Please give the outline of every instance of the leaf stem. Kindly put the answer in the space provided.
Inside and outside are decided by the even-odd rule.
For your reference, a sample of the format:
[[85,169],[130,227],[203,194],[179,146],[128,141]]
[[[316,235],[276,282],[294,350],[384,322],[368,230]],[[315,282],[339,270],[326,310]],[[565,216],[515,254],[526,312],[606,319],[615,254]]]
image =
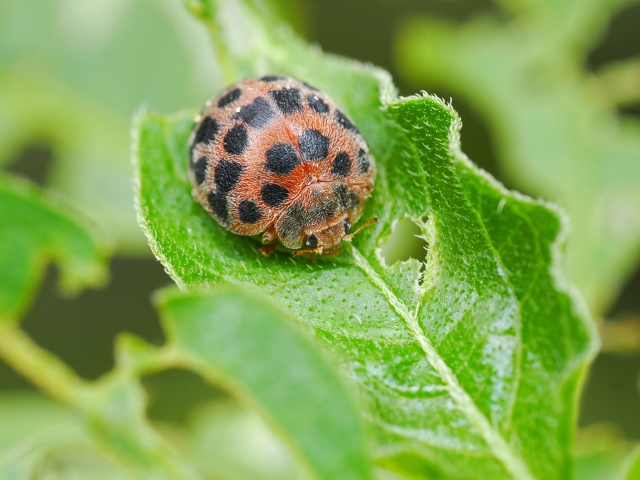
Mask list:
[[203,21],[209,33],[213,43],[217,59],[226,83],[233,83],[237,78],[237,73],[229,57],[229,53],[222,36],[222,28],[218,20],[218,10],[217,0],[184,0],[186,8],[196,17]]
[[71,406],[79,405],[88,387],[86,383],[81,379],[65,364],[52,354],[35,344],[20,328],[17,323],[10,323],[4,320],[0,324],[0,355],[9,365],[43,391],[62,403]]

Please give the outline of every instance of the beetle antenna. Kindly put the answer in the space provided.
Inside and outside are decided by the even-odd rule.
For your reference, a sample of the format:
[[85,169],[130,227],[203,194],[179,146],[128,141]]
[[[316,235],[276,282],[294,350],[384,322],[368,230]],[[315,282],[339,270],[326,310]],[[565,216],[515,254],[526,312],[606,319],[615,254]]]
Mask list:
[[361,226],[354,232],[343,237],[343,240],[350,241],[360,232],[365,228],[374,224],[377,223],[378,219],[377,217],[374,217]]

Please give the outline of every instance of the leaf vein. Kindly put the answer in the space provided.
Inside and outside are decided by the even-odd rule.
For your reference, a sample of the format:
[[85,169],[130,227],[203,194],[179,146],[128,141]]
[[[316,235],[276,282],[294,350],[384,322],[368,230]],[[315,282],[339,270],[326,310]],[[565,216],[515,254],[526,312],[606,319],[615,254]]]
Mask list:
[[510,447],[506,441],[483,414],[470,396],[459,383],[457,378],[420,327],[417,317],[411,313],[407,307],[394,293],[373,268],[368,261],[354,246],[350,244],[350,250],[354,258],[354,262],[367,276],[374,286],[378,287],[389,303],[396,312],[406,323],[424,352],[427,360],[440,376],[447,386],[452,400],[471,423],[478,431],[496,457],[515,478],[521,480],[531,480],[535,479],[524,462]]

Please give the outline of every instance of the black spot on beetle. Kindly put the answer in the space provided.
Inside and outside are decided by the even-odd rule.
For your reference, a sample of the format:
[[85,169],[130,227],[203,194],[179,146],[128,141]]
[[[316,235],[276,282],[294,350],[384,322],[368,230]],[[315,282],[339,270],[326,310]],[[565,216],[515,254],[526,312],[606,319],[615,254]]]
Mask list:
[[333,192],[342,206],[349,210],[353,210],[357,208],[359,204],[359,199],[356,193],[352,191],[344,184],[338,184],[333,188]]
[[337,109],[336,114],[336,119],[339,124],[344,128],[346,129],[354,132],[360,134],[360,133],[358,129],[347,117],[344,113]]
[[248,144],[248,132],[246,126],[239,124],[230,129],[225,136],[223,143],[225,151],[230,154],[238,155],[243,153]]
[[281,112],[286,115],[302,111],[303,107],[300,91],[298,89],[290,88],[285,88],[268,92],[270,96],[276,103]]
[[317,95],[310,94],[306,96],[307,103],[312,110],[319,113],[328,113],[330,109],[328,105]]
[[244,168],[240,163],[233,161],[222,159],[215,168],[214,178],[218,195],[225,196],[237,186]]
[[366,174],[370,169],[370,161],[369,157],[367,153],[364,149],[360,149],[358,153],[357,160],[358,170],[360,174]]
[[206,156],[202,156],[194,165],[194,172],[196,181],[200,186],[205,180],[206,176],[206,172],[208,165],[208,159]]
[[228,221],[228,204],[227,197],[223,195],[217,194],[214,192],[210,192],[208,195],[208,200],[209,204],[214,212],[222,222],[227,223]]
[[303,131],[298,141],[301,152],[306,160],[320,160],[326,158],[328,154],[329,142],[329,138],[321,134],[318,130],[313,129]]
[[232,118],[237,119],[241,119],[251,127],[261,129],[273,119],[277,114],[267,100],[263,97],[257,97],[253,102],[240,108],[240,109]]
[[239,99],[242,94],[242,90],[239,88],[235,88],[220,98],[218,102],[218,108],[222,108],[234,102]]
[[273,82],[285,79],[286,78],[282,76],[272,75],[268,75],[260,78],[260,80],[264,81],[265,82]]
[[194,145],[200,143],[204,142],[209,143],[214,141],[220,129],[220,126],[216,120],[208,116],[201,121],[201,122],[196,132],[194,140]]
[[297,150],[292,145],[283,143],[278,143],[269,148],[266,153],[266,157],[265,170],[273,172],[279,175],[286,175],[296,168],[296,167],[300,162]]
[[256,223],[261,220],[263,215],[261,210],[256,203],[250,200],[243,200],[239,205],[238,210],[240,221],[246,224],[251,224]]
[[289,190],[277,184],[273,183],[266,183],[261,189],[261,195],[264,202],[268,205],[273,207],[277,207],[281,205],[288,198],[289,194]]
[[351,161],[347,153],[343,152],[339,152],[334,159],[332,168],[331,173],[338,177],[346,177],[349,173],[351,169]]

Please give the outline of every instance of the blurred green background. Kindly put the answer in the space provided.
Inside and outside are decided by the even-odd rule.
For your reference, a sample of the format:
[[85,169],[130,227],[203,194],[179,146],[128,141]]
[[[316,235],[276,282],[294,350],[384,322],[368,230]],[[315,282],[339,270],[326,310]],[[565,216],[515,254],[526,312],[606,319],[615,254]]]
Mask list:
[[[117,245],[118,253],[111,265],[111,281],[104,290],[85,292],[73,299],[60,297],[56,285],[56,271],[51,269],[22,327],[41,345],[55,353],[85,378],[95,379],[113,367],[113,341],[116,334],[127,330],[160,345],[164,339],[149,299],[151,292],[171,281],[152,256],[134,218],[129,152],[131,117],[139,108],[166,113],[200,105],[224,87],[207,35],[177,0],[3,0],[0,4],[0,166],[60,192],[96,220]],[[508,186],[528,194],[562,202],[562,198],[523,180],[516,159],[506,161],[496,126],[471,95],[465,95],[465,76],[454,86],[407,63],[407,48],[424,48],[407,37],[416,18],[462,26],[477,18],[492,19],[494,30],[513,21],[518,11],[489,0],[270,0],[274,7],[298,32],[328,51],[378,65],[391,72],[402,96],[425,90],[451,100],[463,119],[462,148],[472,160]],[[595,361],[585,386],[579,423],[584,428],[576,444],[577,455],[589,458],[600,455],[615,463],[632,442],[640,441],[640,272],[635,251],[631,247],[624,269],[602,289],[608,293],[591,307],[602,328],[605,348]],[[580,59],[585,78],[627,59],[640,59],[640,2],[610,8],[615,14],[588,46],[586,58]],[[148,415],[168,425],[182,423],[194,405],[225,395],[203,383],[197,376],[176,370],[145,379],[151,400]],[[413,236],[413,225],[405,221],[384,250],[388,263],[411,256],[424,259],[424,244]],[[7,392],[33,388],[0,361],[0,390]],[[637,98],[618,104],[616,114],[625,121],[640,122],[640,103]],[[578,178],[565,187],[579,191],[583,186]],[[588,462],[583,470],[579,477],[587,478]]]

